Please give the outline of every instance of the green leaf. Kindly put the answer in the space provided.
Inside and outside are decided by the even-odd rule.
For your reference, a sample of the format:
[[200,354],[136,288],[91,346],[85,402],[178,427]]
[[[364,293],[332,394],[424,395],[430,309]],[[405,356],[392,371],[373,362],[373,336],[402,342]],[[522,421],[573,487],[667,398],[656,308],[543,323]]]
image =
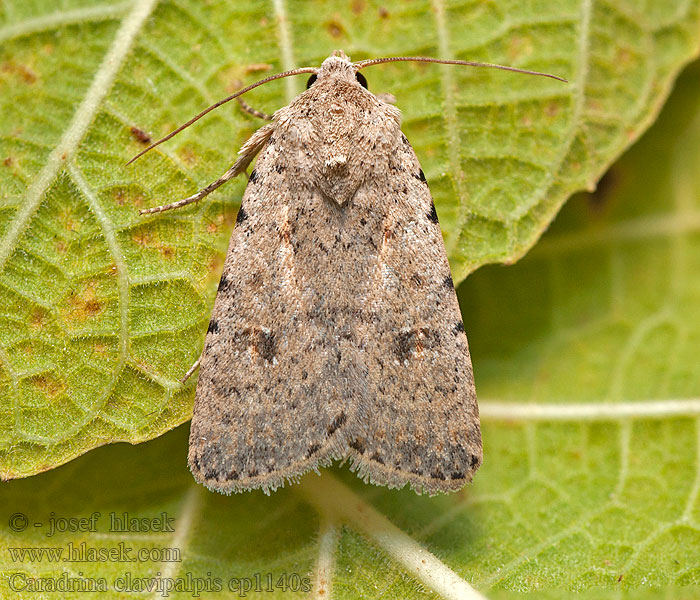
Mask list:
[[[99,598],[143,597],[117,588],[129,572],[132,582],[161,574],[163,581],[221,579],[224,586],[271,575],[272,580],[316,584],[320,572],[331,585],[330,598],[458,598],[468,582],[490,599],[520,598],[523,591],[541,598],[619,599],[694,598],[700,594],[700,382],[697,358],[700,334],[700,62],[686,71],[658,123],[608,174],[597,193],[575,196],[537,247],[515,267],[484,267],[459,288],[473,356],[483,422],[484,463],[472,484],[459,493],[429,498],[364,484],[344,467],[331,468],[268,496],[256,492],[224,497],[195,484],[186,468],[187,426],[138,447],[119,445],[102,448],[50,472],[0,486],[0,596],[38,598],[29,591],[11,594],[10,581],[20,586],[30,578],[104,578],[109,591]],[[180,560],[55,562],[19,557],[14,548],[77,548],[83,541],[86,548],[117,548],[178,549]],[[135,518],[174,517],[173,533],[109,532],[110,512],[120,519],[125,511]],[[58,533],[48,538],[50,518],[87,518],[100,511],[96,531]],[[304,597],[300,592],[249,592],[251,598]],[[9,518],[16,512],[27,516],[27,530],[12,531]],[[173,598],[193,597],[184,591]]]
[[[387,4],[383,12],[364,2],[317,7],[310,4],[193,4],[43,5],[5,2],[0,35],[0,420],[3,478],[24,476],[54,467],[104,443],[149,440],[189,418],[194,382],[183,388],[176,382],[198,354],[242,184],[232,183],[203,205],[157,218],[139,218],[136,209],[187,195],[219,175],[256,124],[233,108],[220,111],[128,170],[123,162],[143,146],[132,126],[157,137],[242,81],[297,64],[316,64],[337,45],[355,57],[418,53],[496,61],[566,74],[572,85],[487,71],[394,64],[368,72],[373,90],[394,92],[434,193],[456,278],[485,262],[515,260],[532,244],[570,193],[591,183],[655,116],[676,71],[697,47],[698,2],[622,10],[585,3],[566,8],[490,10],[483,5]],[[125,574],[232,578],[297,574],[301,586],[328,568],[335,596],[418,597],[426,588],[446,595],[468,582],[496,597],[540,589],[547,598],[577,590],[598,596],[648,586],[698,591],[699,448],[696,308],[698,168],[698,71],[683,84],[664,122],[614,170],[598,195],[574,201],[541,245],[516,268],[484,268],[460,290],[482,404],[486,461],[473,488],[434,500],[365,486],[345,470],[335,469],[344,484],[325,474],[267,498],[257,493],[223,499],[193,485],[185,466],[186,434],[181,430],[141,448],[107,448],[47,475],[4,485],[1,546],[5,573],[103,576],[116,596],[116,578]],[[92,547],[172,547],[182,549],[183,563],[101,561],[72,564],[18,560],[9,549],[83,542]],[[171,514],[178,518],[175,533],[145,536],[136,532],[104,535],[108,513]],[[47,522],[52,510],[58,516],[106,515],[98,532],[69,532],[49,539],[33,522]],[[283,104],[282,83],[256,93],[256,105],[268,111]],[[8,515],[23,510],[31,519],[30,531],[12,532]],[[415,539],[437,555],[423,553]]]
[[[258,124],[233,104],[222,108],[127,169],[125,161],[143,147],[143,135],[160,136],[240,84],[298,64],[316,65],[337,46],[355,57],[420,54],[493,61],[554,72],[572,79],[570,84],[495,70],[403,63],[368,68],[372,90],[393,92],[404,115],[404,129],[416,148],[434,193],[456,281],[484,262],[514,261],[537,239],[568,195],[583,187],[591,188],[603,169],[647,126],[660,106],[676,72],[697,48],[698,1],[630,5],[624,10],[589,2],[493,5],[433,2],[387,3],[380,7],[367,2],[208,2],[148,0],[115,4],[6,0],[0,15],[0,458],[2,478],[26,476],[54,467],[106,442],[149,440],[190,418],[195,377],[183,388],[178,381],[199,355],[231,226],[245,184],[234,181],[199,205],[156,217],[139,217],[138,209],[185,197],[220,175]],[[289,79],[257,89],[248,100],[267,112],[283,105],[303,81]]]
[[545,237],[521,263],[510,269],[484,268],[459,289],[475,363],[486,443],[484,453],[498,476],[478,479],[470,518],[490,533],[465,553],[478,587],[527,591],[554,589],[574,591],[600,589],[629,591],[632,598],[644,586],[681,588],[668,597],[696,597],[700,590],[700,374],[696,357],[700,346],[700,244],[698,211],[700,207],[700,63],[695,63],[678,83],[677,90],[653,130],[607,173],[597,193],[573,198]]

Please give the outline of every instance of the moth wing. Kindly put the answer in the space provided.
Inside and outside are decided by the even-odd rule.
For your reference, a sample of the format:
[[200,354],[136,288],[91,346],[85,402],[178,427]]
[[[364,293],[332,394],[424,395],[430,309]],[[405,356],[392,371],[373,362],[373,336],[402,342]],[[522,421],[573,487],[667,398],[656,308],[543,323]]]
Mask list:
[[341,361],[333,332],[334,322],[310,317],[311,312],[325,313],[314,297],[300,291],[317,266],[315,251],[304,253],[295,248],[297,213],[314,201],[310,191],[293,186],[279,173],[276,148],[273,139],[258,159],[245,192],[228,250],[201,361],[190,434],[189,466],[196,479],[212,490],[228,493],[257,488],[271,491],[311,469],[347,455],[347,443],[343,431],[353,412],[347,398],[365,393],[354,372],[353,348],[346,347]]
[[403,146],[391,159],[389,171],[394,179],[387,188],[396,190],[397,204],[385,214],[371,303],[379,308],[372,343],[367,352],[368,379],[372,389],[360,430],[351,441],[351,458],[360,475],[374,483],[397,487],[409,484],[415,491],[432,493],[457,490],[470,480],[482,461],[480,424],[469,349],[435,208],[420,165],[407,139],[403,137]]
[[[397,113],[367,96],[365,109],[343,124],[352,124],[345,137],[325,131],[324,112],[301,107],[305,117],[280,118],[277,127],[288,128],[271,136],[251,174],[227,256],[201,363],[190,437],[189,465],[198,482],[224,493],[262,487],[266,491],[336,458],[350,457],[362,477],[394,488],[409,484],[417,491],[432,493],[457,489],[469,480],[481,461],[481,437],[469,352],[435,209],[416,156],[398,125]],[[316,152],[310,152],[303,136],[312,131]],[[342,146],[347,156],[336,156]]]

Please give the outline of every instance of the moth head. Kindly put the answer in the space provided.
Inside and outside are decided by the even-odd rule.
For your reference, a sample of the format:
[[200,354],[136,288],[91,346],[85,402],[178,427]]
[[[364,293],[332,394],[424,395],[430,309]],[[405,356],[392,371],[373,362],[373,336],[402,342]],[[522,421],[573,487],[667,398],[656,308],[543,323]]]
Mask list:
[[338,79],[356,83],[367,89],[368,87],[366,78],[358,70],[356,66],[342,50],[335,50],[332,55],[325,60],[315,74],[311,75],[307,82],[307,89],[317,82],[321,82],[330,78]]

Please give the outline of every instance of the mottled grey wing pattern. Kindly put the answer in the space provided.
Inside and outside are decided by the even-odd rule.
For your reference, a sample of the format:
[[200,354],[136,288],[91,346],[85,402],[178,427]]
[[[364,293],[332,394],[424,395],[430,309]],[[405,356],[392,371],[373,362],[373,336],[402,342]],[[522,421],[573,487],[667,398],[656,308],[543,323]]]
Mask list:
[[461,487],[481,463],[481,440],[469,353],[437,218],[425,179],[410,144],[400,131],[398,112],[353,82],[319,76],[318,82],[275,116],[272,133],[251,175],[230,244],[202,358],[191,430],[189,463],[195,477],[207,486],[226,493],[254,488],[273,489],[309,470],[347,456],[365,479],[398,488],[408,483],[418,491],[447,491]]
[[390,199],[383,223],[384,230],[372,279],[370,302],[380,308],[381,318],[375,323],[367,353],[371,393],[360,418],[363,427],[350,442],[353,462],[361,475],[376,483],[398,488],[408,483],[413,489],[430,493],[460,489],[481,464],[482,451],[479,417],[468,345],[435,208],[423,173],[408,140],[402,136],[402,143],[390,160],[390,170],[393,174]]
[[[203,352],[191,429],[189,463],[196,478],[212,489],[227,492],[257,487],[274,489],[288,479],[346,453],[346,440],[337,433],[355,414],[348,400],[361,398],[366,392],[354,370],[356,350],[335,336],[335,325],[327,317],[322,260],[313,260],[323,241],[311,249],[300,249],[298,238],[309,199],[296,203],[284,177],[271,165],[274,146],[268,146],[267,153],[259,158],[243,200],[229,248]],[[266,177],[270,194],[254,194],[262,179]]]

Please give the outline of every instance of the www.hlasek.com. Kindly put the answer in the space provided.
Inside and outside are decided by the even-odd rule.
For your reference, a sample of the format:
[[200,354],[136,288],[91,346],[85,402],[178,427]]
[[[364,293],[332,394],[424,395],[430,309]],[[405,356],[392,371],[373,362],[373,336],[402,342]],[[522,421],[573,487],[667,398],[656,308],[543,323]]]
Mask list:
[[149,593],[167,597],[172,593],[187,593],[194,597],[198,597],[202,594],[217,593],[227,590],[242,598],[251,593],[280,592],[296,592],[307,593],[311,591],[310,577],[303,577],[297,573],[267,574],[257,573],[250,577],[233,577],[226,579],[214,576],[209,572],[203,577],[196,577],[190,571],[175,577],[163,576],[160,571],[153,576],[139,577],[128,571],[117,577],[111,583],[104,577],[85,576],[81,570],[75,575],[69,575],[65,572],[60,575],[35,577],[23,572],[9,573],[8,582],[10,590],[16,592],[65,592],[108,592]]
[[8,551],[11,561],[25,563],[46,562],[59,563],[88,562],[181,562],[181,549],[174,547],[143,547],[135,549],[121,542],[111,547],[93,547],[84,542],[75,545],[69,541],[65,547],[9,547]]

